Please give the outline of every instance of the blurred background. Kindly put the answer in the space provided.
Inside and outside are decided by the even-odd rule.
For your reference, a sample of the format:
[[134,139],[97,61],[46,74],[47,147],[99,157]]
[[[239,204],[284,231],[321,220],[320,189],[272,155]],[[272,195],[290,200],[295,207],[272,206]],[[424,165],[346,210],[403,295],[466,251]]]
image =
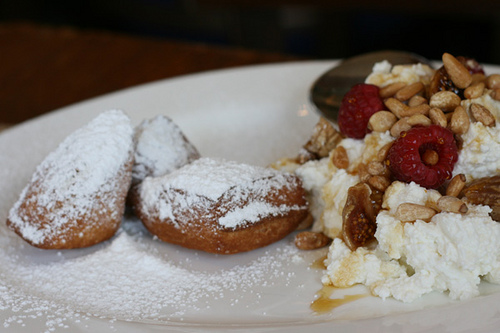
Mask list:
[[413,51],[437,60],[444,51],[457,55],[467,55],[487,63],[500,63],[500,2],[492,0],[458,1],[402,1],[386,0],[382,1],[318,0],[301,1],[257,0],[25,0],[0,0],[0,22],[16,21],[20,20],[51,25],[103,30],[161,39],[172,39],[217,45],[283,53],[308,58],[341,58],[376,49],[395,48]]

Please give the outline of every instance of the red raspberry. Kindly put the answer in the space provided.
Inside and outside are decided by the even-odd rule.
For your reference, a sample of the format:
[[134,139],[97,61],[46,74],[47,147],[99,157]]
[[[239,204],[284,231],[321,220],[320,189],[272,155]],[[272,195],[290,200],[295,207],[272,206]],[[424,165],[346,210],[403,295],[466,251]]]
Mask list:
[[369,84],[356,84],[351,89],[343,98],[340,107],[338,117],[338,123],[340,131],[347,137],[360,139],[370,132],[367,126],[370,117],[376,112],[384,109],[384,105],[382,100],[379,95],[379,89],[377,86]]
[[471,74],[479,73],[484,74],[485,74],[484,70],[481,64],[479,64],[474,58],[459,56],[456,58],[466,67]]
[[[419,126],[402,133],[399,138],[395,140],[389,151],[388,155],[389,167],[394,177],[398,180],[406,182],[414,182],[426,188],[437,188],[452,177],[452,172],[455,164],[458,159],[458,149],[452,131],[437,125],[431,125],[427,127]],[[423,157],[426,151],[435,151],[438,155],[438,160],[433,164],[429,164],[424,161]]]

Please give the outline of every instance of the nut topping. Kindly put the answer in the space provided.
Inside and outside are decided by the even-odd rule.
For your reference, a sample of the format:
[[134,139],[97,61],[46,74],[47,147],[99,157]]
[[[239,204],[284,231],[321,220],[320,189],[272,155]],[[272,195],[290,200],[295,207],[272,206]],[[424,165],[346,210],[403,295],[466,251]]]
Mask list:
[[331,239],[325,235],[321,233],[309,231],[304,231],[297,234],[295,238],[294,242],[297,248],[303,250],[312,250],[321,248],[326,246],[330,243]]
[[444,53],[442,57],[443,64],[452,81],[458,88],[463,89],[467,88],[471,84],[472,80],[472,76],[467,68],[457,59],[449,53]]

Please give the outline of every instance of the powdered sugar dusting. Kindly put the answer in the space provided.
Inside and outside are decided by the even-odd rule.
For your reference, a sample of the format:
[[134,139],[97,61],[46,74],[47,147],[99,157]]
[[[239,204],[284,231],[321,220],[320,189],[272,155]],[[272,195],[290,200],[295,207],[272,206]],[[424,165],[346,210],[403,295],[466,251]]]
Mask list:
[[[290,243],[260,253],[256,258],[245,263],[218,269],[200,269],[198,264],[193,262],[193,252],[184,249],[180,260],[176,251],[163,251],[161,247],[170,246],[144,236],[146,232],[138,221],[132,220],[124,223],[124,229],[113,240],[93,251],[86,250],[82,255],[74,256],[60,252],[44,262],[31,260],[32,253],[18,244],[17,239],[7,239],[7,235],[0,235],[0,241],[11,242],[12,247],[0,248],[0,262],[3,268],[0,286],[0,307],[6,309],[15,305],[17,312],[2,324],[7,327],[24,323],[48,313],[52,314],[45,324],[47,333],[57,327],[70,327],[71,322],[89,319],[94,316],[131,321],[152,321],[158,323],[179,322],[196,315],[201,311],[209,311],[215,302],[224,307],[239,307],[240,302],[251,295],[258,301],[244,306],[258,309],[262,293],[272,291],[274,284],[289,284],[294,278],[295,263],[291,260],[299,254],[298,250]],[[11,290],[4,283],[12,283],[22,287],[22,292]]]
[[[94,119],[87,125],[72,133],[60,144],[56,150],[49,154],[37,168],[31,179],[21,194],[20,198],[10,211],[9,219],[20,231],[24,238],[36,244],[41,243],[47,238],[58,234],[64,226],[81,217],[92,209],[99,195],[115,191],[116,185],[115,179],[124,165],[130,158],[133,147],[132,142],[132,129],[129,118],[121,111],[112,110],[103,113]],[[43,228],[35,227],[31,220],[38,216],[45,216],[51,225],[45,224]],[[24,211],[20,209],[24,200],[36,211],[28,217]]]
[[220,226],[229,228],[233,228],[255,222],[264,216],[284,214],[294,209],[303,209],[304,207],[299,208],[286,206],[277,207],[265,202],[263,198],[280,188],[290,186],[290,180],[285,173],[269,168],[258,167],[221,159],[201,158],[163,177],[152,178],[148,176],[141,185],[140,194],[145,210],[157,215],[162,219],[169,219],[178,226],[185,221],[180,218],[175,218],[173,211],[188,211],[195,208],[205,210],[208,215],[218,213],[212,206],[225,194],[233,204],[250,200],[250,203],[243,208],[237,206],[224,217],[218,220]]
[[138,183],[148,176],[157,177],[167,174],[180,167],[198,158],[199,154],[195,147],[189,142],[180,129],[172,120],[165,116],[159,115],[152,119],[145,120],[136,128],[134,138],[136,148],[135,153],[135,164],[132,171],[133,183]]

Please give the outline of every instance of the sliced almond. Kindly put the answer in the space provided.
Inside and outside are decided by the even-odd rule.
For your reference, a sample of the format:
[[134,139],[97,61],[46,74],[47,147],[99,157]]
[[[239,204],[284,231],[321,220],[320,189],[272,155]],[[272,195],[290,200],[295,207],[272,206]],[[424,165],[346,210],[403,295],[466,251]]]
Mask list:
[[388,130],[396,123],[397,119],[397,118],[392,112],[386,111],[378,111],[371,116],[368,123],[368,128],[371,130],[378,132],[384,132]]
[[443,64],[449,76],[452,81],[458,88],[463,89],[467,88],[472,82],[472,76],[466,67],[457,59],[452,55],[448,53],[444,53],[442,57]]
[[422,205],[411,203],[403,203],[398,206],[396,212],[395,217],[403,222],[414,222],[417,220],[429,221],[437,212],[433,209],[429,207]]
[[406,101],[410,99],[412,97],[423,91],[425,87],[423,83],[419,81],[408,85],[401,89],[397,91],[393,98],[395,98],[401,101]]
[[385,173],[386,169],[386,168],[385,164],[380,161],[370,161],[372,162],[368,163],[367,170],[370,175],[381,175]]
[[440,210],[446,212],[458,213],[463,214],[467,212],[468,211],[468,207],[467,206],[463,201],[458,198],[454,196],[441,196],[437,202],[437,205]]
[[490,127],[494,127],[496,123],[496,121],[492,113],[484,106],[480,104],[474,103],[472,103],[470,107],[470,111],[475,120],[480,122],[485,126]]
[[429,119],[430,117],[432,123],[444,127],[448,126],[447,125],[447,119],[443,111],[438,108],[431,108],[429,111]]
[[382,162],[386,160],[388,153],[393,143],[393,141],[391,141],[383,146],[377,153],[377,157],[376,155],[377,161],[378,161]]
[[467,133],[468,130],[470,126],[470,120],[464,107],[460,106],[458,106],[453,113],[450,120],[450,128],[453,133],[461,135]]
[[430,99],[429,104],[432,108],[438,108],[445,112],[453,111],[460,103],[461,101],[460,97],[456,94],[450,91],[440,91],[432,95]]

